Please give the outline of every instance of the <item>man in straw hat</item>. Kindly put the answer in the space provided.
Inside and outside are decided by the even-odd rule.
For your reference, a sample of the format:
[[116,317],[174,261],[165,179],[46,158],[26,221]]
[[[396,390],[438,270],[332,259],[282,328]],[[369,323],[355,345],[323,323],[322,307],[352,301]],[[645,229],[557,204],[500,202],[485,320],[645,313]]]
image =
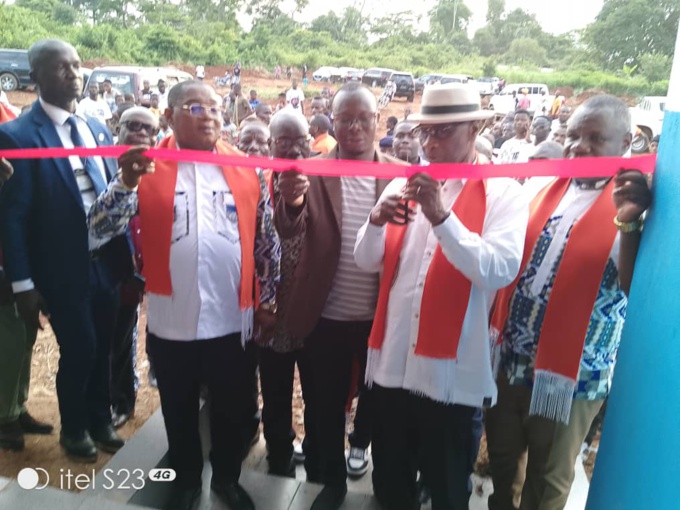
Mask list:
[[[643,175],[637,171],[622,170],[615,178],[553,179],[546,185],[542,178],[529,180],[524,186],[527,194],[534,192],[520,273],[512,284],[498,293],[491,323],[501,351],[497,405],[488,411],[486,423],[487,441],[495,492],[489,499],[489,510],[514,510],[513,497],[518,458],[529,452],[520,509],[561,510],[566,504],[574,476],[574,466],[582,444],[609,391],[627,307],[627,294],[632,277],[642,226],[641,216],[650,204],[651,194]],[[580,106],[569,121],[564,152],[564,158],[603,157],[622,157],[631,144],[630,117],[626,106],[619,98],[603,95],[591,98]]]
[[[417,173],[407,180],[400,178],[389,184],[358,235],[355,251],[356,264],[365,270],[383,271],[376,312],[370,337],[366,378],[374,396],[373,475],[374,493],[384,509],[396,510],[416,508],[416,470],[419,465],[431,490],[433,510],[467,509],[469,496],[467,482],[472,469],[472,421],[476,408],[495,404],[496,392],[489,352],[488,316],[495,292],[513,280],[518,272],[528,212],[519,184],[507,178],[490,181],[450,179],[440,183],[425,173]],[[478,91],[468,86],[449,84],[425,88],[421,112],[408,118],[416,124],[426,159],[433,163],[477,163],[475,142],[482,123],[494,113],[481,109]]]

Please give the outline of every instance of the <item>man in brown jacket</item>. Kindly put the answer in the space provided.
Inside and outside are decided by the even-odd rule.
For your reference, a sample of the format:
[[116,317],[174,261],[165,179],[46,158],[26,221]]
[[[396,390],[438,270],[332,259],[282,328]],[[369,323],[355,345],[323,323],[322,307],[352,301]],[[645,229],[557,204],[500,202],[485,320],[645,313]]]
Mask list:
[[[300,260],[290,292],[290,302],[296,305],[287,312],[286,327],[289,332],[306,338],[305,345],[312,368],[316,408],[316,429],[320,452],[320,474],[325,486],[313,504],[312,510],[337,510],[345,498],[347,473],[344,455],[345,405],[350,389],[353,359],[359,359],[363,380],[368,342],[378,293],[378,274],[363,272],[355,265],[353,253],[356,235],[388,182],[368,177],[307,177],[295,172],[283,172],[278,180],[282,198],[277,205],[275,219],[280,236],[284,239],[303,233],[304,241]],[[379,118],[375,96],[366,86],[352,82],[342,87],[335,95],[332,106],[334,128],[338,145],[334,150],[319,158],[403,163],[375,151],[374,140]]]

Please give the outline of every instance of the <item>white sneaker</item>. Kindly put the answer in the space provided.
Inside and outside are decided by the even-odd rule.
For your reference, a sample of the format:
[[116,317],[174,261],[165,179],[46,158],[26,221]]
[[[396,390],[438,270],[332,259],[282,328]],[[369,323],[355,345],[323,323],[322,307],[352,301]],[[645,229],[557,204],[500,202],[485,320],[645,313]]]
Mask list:
[[301,443],[296,441],[293,445],[294,446],[293,457],[294,461],[299,464],[301,464],[305,462],[306,456],[303,450],[302,445]]
[[355,477],[361,477],[368,471],[369,465],[369,456],[368,449],[364,449],[353,447],[351,447],[347,459],[347,468],[348,476]]

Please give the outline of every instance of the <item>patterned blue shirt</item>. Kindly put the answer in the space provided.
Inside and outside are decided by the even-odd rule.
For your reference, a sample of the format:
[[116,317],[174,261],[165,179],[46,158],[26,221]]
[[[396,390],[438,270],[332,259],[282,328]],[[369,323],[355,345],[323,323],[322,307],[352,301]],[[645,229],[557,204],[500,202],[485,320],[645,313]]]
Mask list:
[[[549,297],[564,250],[563,245],[548,278],[537,297],[529,291],[559,225],[562,215],[551,217],[540,235],[510,303],[509,317],[504,330],[501,363],[511,385],[533,386],[534,366],[541,329]],[[588,400],[604,399],[609,392],[626,313],[627,299],[619,284],[617,267],[611,256],[607,263],[587,332],[574,398]]]

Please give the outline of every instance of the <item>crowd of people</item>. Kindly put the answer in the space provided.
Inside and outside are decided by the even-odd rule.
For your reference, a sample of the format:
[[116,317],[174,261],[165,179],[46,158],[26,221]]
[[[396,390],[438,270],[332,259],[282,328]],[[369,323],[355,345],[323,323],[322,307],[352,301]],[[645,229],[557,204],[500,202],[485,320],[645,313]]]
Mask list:
[[[554,120],[519,109],[494,125],[476,90],[460,83],[426,87],[419,112],[387,120],[389,143],[374,144],[381,120],[375,94],[355,81],[311,101],[308,112],[296,80],[274,108],[251,91],[248,100],[237,83],[224,98],[199,77],[153,94],[147,84],[137,97],[114,103],[110,119],[97,114],[113,93],[92,88],[79,104],[83,84],[77,50],[61,40],[40,40],[29,49],[29,63],[40,97],[24,114],[0,125],[0,149],[105,146],[115,143],[131,147],[117,161],[99,156],[0,161],[0,263],[0,447],[23,449],[25,434],[52,434],[53,426],[34,419],[26,408],[33,346],[43,315],[52,325],[60,350],[57,390],[61,418],[60,443],[68,456],[87,463],[96,460],[98,451],[115,452],[125,444],[116,431],[135,410],[134,346],[140,301],[146,299],[146,345],[160,397],[172,468],[177,472],[168,509],[193,509],[201,495],[203,459],[198,422],[201,397],[206,398],[210,427],[211,490],[234,510],[254,510],[252,498],[239,483],[242,462],[263,426],[271,475],[295,477],[295,462],[304,462],[307,480],[324,485],[311,510],[338,510],[346,497],[348,476],[364,476],[373,458],[373,493],[384,510],[412,510],[429,498],[434,510],[467,510],[471,491],[470,478],[485,427],[494,488],[489,510],[563,510],[581,447],[610,390],[645,213],[652,201],[648,182],[632,161],[614,177],[559,179],[433,179],[426,170],[429,163],[519,163],[537,159],[625,156],[631,144],[629,111],[621,100],[607,95],[592,97],[573,112],[563,106]],[[308,176],[296,171],[296,161],[312,157],[330,162],[356,161],[424,167],[408,179]],[[213,163],[151,159],[148,147],[288,159],[292,170],[281,173]],[[304,440],[299,445],[292,424],[293,380],[297,365],[304,399]],[[359,395],[349,451],[345,451],[348,405]],[[258,373],[264,407],[258,410]]]

